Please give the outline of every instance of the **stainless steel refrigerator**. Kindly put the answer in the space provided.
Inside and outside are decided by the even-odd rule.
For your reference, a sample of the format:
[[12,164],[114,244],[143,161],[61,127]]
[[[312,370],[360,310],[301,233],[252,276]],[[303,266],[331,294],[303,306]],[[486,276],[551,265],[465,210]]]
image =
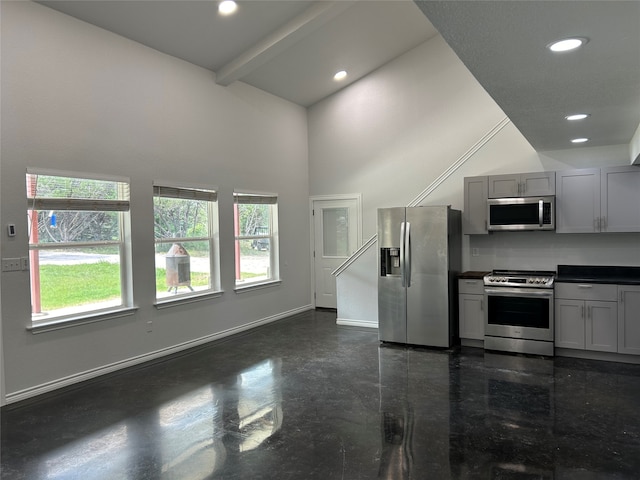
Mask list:
[[378,244],[379,250],[378,273],[378,309],[379,337],[381,341],[436,347],[450,347],[458,336],[457,319],[456,278],[461,268],[461,212],[446,206],[382,208],[378,210]]

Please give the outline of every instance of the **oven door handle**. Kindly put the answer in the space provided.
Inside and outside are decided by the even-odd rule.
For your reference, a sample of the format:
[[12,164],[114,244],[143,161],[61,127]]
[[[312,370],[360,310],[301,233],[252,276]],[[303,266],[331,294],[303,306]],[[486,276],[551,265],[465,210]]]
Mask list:
[[550,298],[553,297],[553,289],[537,289],[533,288],[529,289],[515,288],[494,288],[484,287],[485,294],[495,296],[507,296],[514,297],[512,296],[533,297],[546,297]]

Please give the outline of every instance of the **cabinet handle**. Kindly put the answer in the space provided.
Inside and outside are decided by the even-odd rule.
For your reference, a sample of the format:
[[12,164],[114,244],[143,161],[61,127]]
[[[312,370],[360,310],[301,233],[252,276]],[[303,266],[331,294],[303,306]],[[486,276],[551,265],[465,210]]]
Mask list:
[[465,280],[465,284],[475,285],[478,281],[476,280]]
[[593,285],[587,284],[580,284],[579,283],[578,288],[589,289],[593,288]]

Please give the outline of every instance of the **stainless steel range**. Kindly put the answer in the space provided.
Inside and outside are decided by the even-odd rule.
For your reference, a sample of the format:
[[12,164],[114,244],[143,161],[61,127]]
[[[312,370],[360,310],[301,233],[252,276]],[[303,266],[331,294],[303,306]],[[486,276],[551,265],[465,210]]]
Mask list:
[[484,277],[485,305],[485,332],[484,343],[485,349],[553,356],[554,352],[554,285],[555,271],[529,271],[495,270]]

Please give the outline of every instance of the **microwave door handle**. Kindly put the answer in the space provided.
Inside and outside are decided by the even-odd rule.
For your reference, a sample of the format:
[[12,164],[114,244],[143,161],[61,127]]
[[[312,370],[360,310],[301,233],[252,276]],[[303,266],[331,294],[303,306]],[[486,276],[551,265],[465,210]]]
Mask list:
[[543,209],[544,202],[541,198],[538,203],[539,209],[539,226],[542,227],[543,227],[543,213],[544,207]]

